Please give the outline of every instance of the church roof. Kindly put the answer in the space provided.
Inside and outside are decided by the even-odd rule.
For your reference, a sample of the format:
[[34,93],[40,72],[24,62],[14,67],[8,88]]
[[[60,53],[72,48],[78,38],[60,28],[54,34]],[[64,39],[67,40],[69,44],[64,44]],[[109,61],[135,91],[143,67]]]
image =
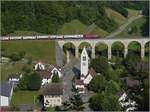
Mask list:
[[84,84],[83,80],[75,80],[75,85],[84,85]]
[[93,78],[96,74],[95,70],[92,68],[89,69],[89,75],[90,73]]

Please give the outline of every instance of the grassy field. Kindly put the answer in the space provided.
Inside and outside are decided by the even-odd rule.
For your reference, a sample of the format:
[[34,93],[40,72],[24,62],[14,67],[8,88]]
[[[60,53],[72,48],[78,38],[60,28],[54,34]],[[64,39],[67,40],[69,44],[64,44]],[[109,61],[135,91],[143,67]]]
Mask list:
[[[118,35],[117,36],[117,37],[122,38],[126,37],[131,38],[129,37],[134,38],[141,37],[142,35],[140,27],[144,24],[145,24],[146,20],[146,17],[141,17],[143,18],[140,18],[136,20],[129,25],[128,24],[127,28]],[[130,34],[129,35],[128,30],[131,26],[132,27],[135,26],[137,27],[137,33]]]
[[58,30],[58,34],[84,34],[88,33],[95,34],[99,35],[103,37],[109,34],[107,33],[109,32],[107,32],[100,28],[96,25],[94,24],[87,26],[82,23],[78,20],[72,20],[71,22],[67,23],[66,23],[62,26],[63,27]]
[[46,35],[44,34],[32,31],[16,31],[7,35],[16,36],[25,36],[38,35]]
[[21,40],[17,41],[3,41],[1,42],[2,46],[2,48],[6,49],[5,50],[5,53],[9,55],[15,52],[25,51],[26,55],[25,54],[25,58],[31,57],[34,60],[32,61],[37,61],[41,60],[41,61],[53,64],[55,64],[55,41],[49,40]]
[[2,63],[0,64],[1,68],[1,81],[6,81],[9,75],[11,74],[20,73],[22,68],[22,67],[26,64],[21,61],[19,61],[13,64],[14,63]]
[[119,13],[109,8],[106,8],[108,9],[104,9],[106,10],[106,15],[107,13],[108,17],[114,19],[114,21],[118,23],[118,25],[119,25],[123,24],[126,20],[126,18]]
[[37,96],[41,93],[38,91],[23,91],[19,90],[15,92],[14,92],[11,100],[11,104],[14,105],[27,104],[31,104],[31,105],[35,103]]

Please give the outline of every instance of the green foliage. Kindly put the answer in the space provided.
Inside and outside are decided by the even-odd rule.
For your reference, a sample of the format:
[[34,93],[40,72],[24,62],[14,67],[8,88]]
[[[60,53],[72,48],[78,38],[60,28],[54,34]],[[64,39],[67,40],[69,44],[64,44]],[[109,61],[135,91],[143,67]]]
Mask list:
[[30,74],[28,78],[28,84],[27,85],[29,90],[39,90],[41,86],[41,80],[42,82],[40,75],[38,73],[34,72]]
[[35,72],[30,71],[26,71],[23,75],[19,82],[19,83],[18,87],[22,90],[39,90],[41,86],[41,79],[40,75]]
[[138,72],[140,70],[138,66],[140,61],[140,57],[136,56],[132,54],[128,55],[127,54],[127,58],[123,60],[123,63],[126,68],[129,72],[129,73],[133,74],[137,74],[135,73]]
[[117,97],[113,95],[106,96],[106,94],[103,100],[102,107],[103,112],[104,111],[120,111],[121,109],[121,107],[118,101],[118,97]]
[[83,104],[83,102],[79,93],[77,92],[73,95],[74,96],[70,98],[70,101],[72,105],[72,109],[75,110],[80,111],[84,109]]
[[107,82],[106,85],[105,93],[107,94],[111,94],[115,95],[116,93],[120,91],[120,85],[119,87],[118,83],[114,82],[116,81],[111,80]]
[[17,53],[13,53],[9,56],[12,61],[19,61],[21,58],[19,54]]
[[89,85],[89,89],[95,92],[102,92],[105,88],[106,81],[104,76],[102,75],[96,75],[91,81]]
[[90,68],[91,67],[98,73],[105,74],[106,70],[107,72],[108,65],[108,61],[106,57],[101,57],[93,59],[92,59],[90,64]]
[[102,105],[104,97],[102,94],[97,93],[93,95],[92,96],[89,100],[90,105],[89,103],[90,108],[94,110],[94,111],[98,111],[102,110]]
[[59,72],[55,73],[54,72],[52,79],[53,84],[54,83],[58,83],[60,81],[58,73]]

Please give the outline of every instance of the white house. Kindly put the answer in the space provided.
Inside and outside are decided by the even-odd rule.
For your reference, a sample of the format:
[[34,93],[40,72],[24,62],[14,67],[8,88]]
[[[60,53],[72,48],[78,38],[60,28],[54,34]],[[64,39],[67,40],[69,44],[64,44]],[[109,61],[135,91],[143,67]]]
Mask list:
[[80,93],[85,93],[85,87],[83,81],[84,80],[75,80],[75,87],[78,91]]
[[55,66],[52,66],[52,65],[46,70],[38,71],[38,72],[40,75],[42,79],[42,83],[41,84],[42,86],[48,84],[52,82],[52,79],[53,75],[58,74],[59,78],[63,77],[62,76],[62,74],[61,69]]
[[45,67],[43,63],[39,62],[34,66],[35,70],[45,70]]
[[9,75],[8,79],[9,83],[14,84],[18,84],[21,77],[22,77],[22,73],[21,75],[17,74],[12,74],[10,75]]
[[61,68],[60,68],[56,66],[52,66],[51,65],[50,70],[52,74],[52,75],[56,73],[57,74],[58,73],[59,78],[61,78],[63,74],[62,73]]
[[63,89],[62,85],[61,85],[57,83],[58,84],[54,83],[56,84],[50,84],[44,87],[43,90],[44,103],[44,107],[50,107],[61,106],[62,104]]
[[1,87],[0,90],[1,88],[0,93],[0,106],[9,106],[10,104],[11,99],[13,92],[13,88],[12,84],[8,83],[7,81],[6,83],[2,83],[0,87]]
[[52,77],[52,75],[50,71],[48,70],[43,70],[38,72],[40,75],[42,79],[42,81],[41,86],[43,86],[49,83],[51,83]]
[[90,68],[88,73],[85,77],[83,81],[85,85],[88,85],[93,78],[96,74],[95,70],[92,68]]

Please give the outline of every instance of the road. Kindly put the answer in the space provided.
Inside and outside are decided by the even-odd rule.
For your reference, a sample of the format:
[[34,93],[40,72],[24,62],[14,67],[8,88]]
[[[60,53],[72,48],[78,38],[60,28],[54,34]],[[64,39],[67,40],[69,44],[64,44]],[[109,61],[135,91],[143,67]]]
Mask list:
[[120,26],[117,30],[106,37],[106,38],[110,38],[114,37],[120,33],[130,24],[135,20],[140,18],[144,16],[142,15],[138,15],[138,16],[130,18],[126,23]]
[[63,64],[63,51],[58,44],[57,40],[56,42],[55,40],[55,49],[56,63],[59,67],[60,66]]

